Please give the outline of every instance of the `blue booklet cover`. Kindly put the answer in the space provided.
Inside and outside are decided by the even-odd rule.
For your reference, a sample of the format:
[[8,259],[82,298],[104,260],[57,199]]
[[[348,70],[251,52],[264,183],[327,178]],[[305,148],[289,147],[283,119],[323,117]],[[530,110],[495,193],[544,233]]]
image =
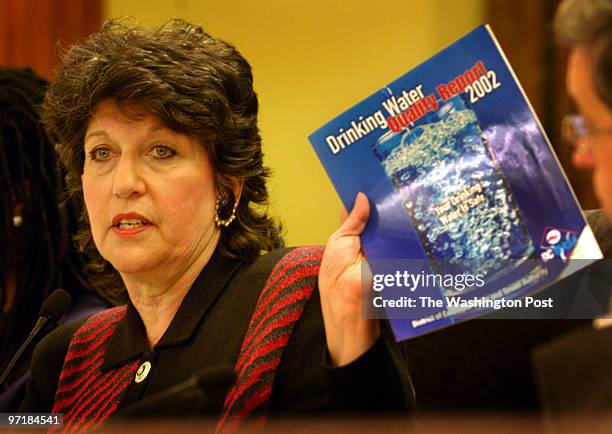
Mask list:
[[371,212],[368,225],[361,238],[372,272],[373,294],[365,303],[365,314],[376,316],[382,312],[390,321],[397,340],[407,339],[503,307],[549,307],[529,295],[601,257],[599,248],[536,116],[489,26],[480,26],[447,48],[315,131],[309,138],[319,158],[347,209],[351,208],[357,192],[364,192],[370,200]]

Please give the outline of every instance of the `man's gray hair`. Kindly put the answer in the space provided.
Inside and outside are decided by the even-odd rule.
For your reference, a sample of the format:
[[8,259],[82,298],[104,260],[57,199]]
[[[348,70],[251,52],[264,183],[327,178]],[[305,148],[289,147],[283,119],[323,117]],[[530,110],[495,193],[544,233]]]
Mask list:
[[585,44],[591,46],[593,50],[594,74],[593,80],[595,84],[596,91],[608,107],[612,108],[612,0],[564,0],[559,7],[556,14],[554,23],[556,37],[561,44],[572,47]]

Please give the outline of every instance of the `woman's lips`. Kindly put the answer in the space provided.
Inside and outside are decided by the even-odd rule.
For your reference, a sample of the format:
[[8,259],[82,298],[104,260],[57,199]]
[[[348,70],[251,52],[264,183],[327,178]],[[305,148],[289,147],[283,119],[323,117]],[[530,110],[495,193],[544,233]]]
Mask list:
[[126,237],[132,236],[144,231],[151,226],[150,222],[138,213],[129,212],[131,213],[124,213],[116,215],[113,219],[112,224],[112,230],[119,235]]

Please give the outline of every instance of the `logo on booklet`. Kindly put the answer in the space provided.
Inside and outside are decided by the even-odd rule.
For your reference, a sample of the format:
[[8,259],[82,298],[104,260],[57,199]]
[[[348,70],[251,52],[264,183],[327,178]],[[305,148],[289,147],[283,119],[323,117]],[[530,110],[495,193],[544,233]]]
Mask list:
[[570,256],[577,243],[577,237],[576,232],[558,228],[546,227],[542,235],[540,243],[541,252],[540,255],[543,261],[548,261],[552,259],[558,258],[565,262]]

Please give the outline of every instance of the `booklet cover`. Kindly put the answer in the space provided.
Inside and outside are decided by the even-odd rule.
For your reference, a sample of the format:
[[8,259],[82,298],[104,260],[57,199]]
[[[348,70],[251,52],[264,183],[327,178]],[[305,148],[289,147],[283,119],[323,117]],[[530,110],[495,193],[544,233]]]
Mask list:
[[366,314],[373,318],[379,315],[389,318],[397,340],[409,338],[504,307],[552,307],[553,300],[540,300],[530,296],[544,287],[601,257],[599,248],[536,116],[488,25],[480,26],[447,48],[315,131],[309,138],[319,158],[347,209],[351,209],[357,192],[364,192],[370,200],[371,213],[368,225],[361,238],[372,272],[373,294],[364,304]]

